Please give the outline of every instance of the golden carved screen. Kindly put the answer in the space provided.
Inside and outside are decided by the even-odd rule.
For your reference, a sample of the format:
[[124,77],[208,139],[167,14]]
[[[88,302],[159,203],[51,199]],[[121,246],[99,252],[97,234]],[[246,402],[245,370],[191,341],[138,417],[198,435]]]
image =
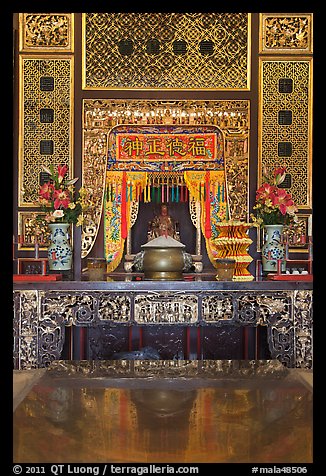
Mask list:
[[33,51],[62,51],[73,52],[74,42],[74,14],[68,13],[20,13],[19,18],[20,26],[19,49],[24,52]]
[[83,89],[178,89],[248,90],[250,78],[250,27],[251,15],[246,13],[83,13]]
[[303,208],[310,208],[312,196],[312,59],[290,58],[278,59],[260,58],[259,138],[259,184],[261,184],[261,176],[263,167],[271,169],[277,166],[284,166],[288,172],[286,186],[291,193],[297,205]]
[[20,55],[20,77],[19,134],[19,201],[18,206],[24,207],[33,206],[38,199],[38,192],[40,181],[40,175],[43,165],[47,166],[64,164],[68,165],[70,177],[72,172],[72,156],[73,86],[73,56],[62,57],[45,55],[39,57]]
[[312,14],[295,14],[284,13],[270,14],[264,13],[260,15],[260,47],[259,49],[260,53],[276,54],[287,53],[295,54],[312,53],[313,49],[312,38]]
[[99,100],[85,99],[83,103],[83,145],[82,182],[88,191],[88,198],[92,204],[88,211],[86,222],[82,229],[82,257],[87,256],[93,245],[99,229],[103,205],[105,172],[107,165],[107,138],[112,127],[121,124],[153,125],[158,124],[210,124],[219,126],[223,131],[225,139],[225,161],[230,211],[232,218],[248,221],[249,185],[249,144],[250,112],[248,100],[203,101],[191,100],[170,101],[158,100],[114,100],[104,99]]

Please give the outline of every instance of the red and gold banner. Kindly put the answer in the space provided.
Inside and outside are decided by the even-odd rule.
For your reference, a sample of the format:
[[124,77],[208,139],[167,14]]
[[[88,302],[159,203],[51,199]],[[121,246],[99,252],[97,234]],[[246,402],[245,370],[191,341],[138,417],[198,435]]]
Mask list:
[[125,240],[128,234],[130,227],[130,206],[133,201],[138,201],[141,193],[146,186],[147,174],[143,172],[116,172],[108,171],[107,176],[104,213],[105,233],[105,254],[107,261],[107,272],[113,271],[119,264],[122,258]]
[[215,267],[216,252],[214,244],[214,241],[218,234],[217,226],[219,222],[227,219],[228,215],[228,202],[226,182],[226,176],[224,171],[186,171],[184,174],[185,182],[193,199],[201,203],[201,229],[206,242],[206,247],[209,259]]
[[210,161],[214,160],[217,154],[217,133],[199,133],[195,134],[191,133],[176,134],[126,133],[120,133],[116,135],[116,156],[118,161],[128,161],[132,159],[144,161],[169,161],[171,160],[184,162],[186,160],[199,160]]

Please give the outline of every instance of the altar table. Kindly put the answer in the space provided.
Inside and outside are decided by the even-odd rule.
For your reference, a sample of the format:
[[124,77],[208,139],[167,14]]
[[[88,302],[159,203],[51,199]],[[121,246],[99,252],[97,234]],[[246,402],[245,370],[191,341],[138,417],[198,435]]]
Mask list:
[[287,369],[278,360],[256,361],[231,360],[129,361],[67,361],[59,360],[52,363],[14,412],[13,432],[14,440],[14,463],[195,463],[308,463],[312,462],[312,389],[299,378],[298,369]]
[[[114,351],[136,350],[142,345],[143,337],[151,329],[157,344],[161,345],[159,331],[174,344],[176,358],[195,360],[212,357],[203,357],[202,342],[208,343],[207,330],[212,329],[222,333],[225,328],[267,328],[267,340],[271,359],[277,359],[287,367],[312,368],[313,343],[312,328],[313,295],[312,284],[298,281],[284,282],[263,281],[241,282],[219,282],[215,281],[102,281],[96,282],[66,281],[51,283],[14,283],[14,369],[23,369],[44,367],[61,358],[67,329],[86,330],[93,334],[91,345],[96,356],[98,340],[104,341],[111,360]],[[183,329],[185,338],[175,337],[176,329]],[[119,339],[124,342],[125,348],[118,347]],[[67,357],[83,359],[83,355]]]

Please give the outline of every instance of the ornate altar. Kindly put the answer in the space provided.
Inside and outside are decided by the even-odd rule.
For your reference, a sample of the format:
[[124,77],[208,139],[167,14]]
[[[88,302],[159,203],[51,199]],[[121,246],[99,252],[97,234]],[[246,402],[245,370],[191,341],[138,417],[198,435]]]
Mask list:
[[[213,264],[215,252],[213,239],[216,235],[216,223],[228,216],[228,203],[224,155],[224,140],[222,131],[216,126],[175,126],[171,125],[135,126],[120,126],[111,129],[109,136],[108,151],[108,161],[105,181],[104,204],[105,239],[105,253],[109,272],[117,268],[123,256],[125,243],[127,239],[127,262],[125,269],[130,270],[130,243],[131,229],[137,219],[140,202],[147,203],[170,203],[189,202],[190,215],[197,233],[196,244],[199,245],[201,231],[205,239],[208,256]],[[197,264],[200,257],[200,251],[196,245],[194,260]],[[196,270],[200,270],[199,264]]]
[[[236,337],[237,333],[245,332],[245,340],[249,339],[249,330],[265,330],[270,356],[288,367],[312,368],[313,346],[312,334],[313,302],[312,283],[298,282],[218,282],[214,281],[191,282],[156,282],[152,281],[128,282],[58,282],[55,288],[47,283],[18,283],[14,285],[14,367],[18,369],[29,369],[47,366],[54,360],[63,358],[64,346],[70,348],[68,358],[94,360],[111,359],[115,352],[134,350],[150,344],[158,351],[162,359],[186,359],[195,360],[204,358],[217,359],[234,358],[230,353],[233,342],[240,358],[250,358]],[[258,351],[251,358],[261,358]],[[71,335],[72,328],[76,331],[74,339]]]
[[[30,257],[34,251],[32,227],[38,188],[42,180],[41,165],[66,164],[71,175],[76,169],[90,204],[81,231],[74,234],[74,281],[55,283],[14,283],[14,356],[16,368],[33,368],[47,365],[58,357],[73,340],[77,359],[86,347],[85,357],[95,359],[108,358],[104,351],[135,350],[151,339],[157,345],[163,358],[230,358],[227,351],[234,342],[241,349],[238,337],[241,332],[249,342],[251,328],[266,331],[269,350],[272,357],[291,367],[312,367],[312,284],[302,282],[205,282],[201,269],[205,257],[213,267],[218,249],[217,226],[224,219],[248,222],[251,193],[261,181],[263,167],[286,166],[288,172],[284,183],[299,206],[303,234],[311,236],[312,210],[312,14],[278,13],[269,14],[225,13],[195,14],[168,14],[169,22],[162,21],[162,14],[119,14],[97,13],[71,14],[19,13],[19,37],[15,38],[15,74],[19,96],[15,102],[15,148],[18,161],[14,206],[18,209],[13,233],[23,239],[17,246],[16,255],[20,260]],[[195,265],[197,282],[160,283],[140,282],[83,282],[83,262],[88,256],[105,257],[109,272],[121,267],[126,275],[133,257],[147,240],[147,224],[158,207],[165,201],[172,216],[178,206],[191,225],[191,242],[187,242],[180,226],[180,241],[187,244]],[[136,27],[137,35],[129,41],[114,40],[131,25]],[[296,240],[289,251],[307,254],[308,246]],[[251,250],[256,260],[262,244],[259,235]],[[225,354],[218,354],[218,344],[225,340]],[[241,243],[241,256],[249,241],[245,236]],[[187,44],[192,51],[194,62],[188,62]],[[46,239],[39,252],[44,254],[47,246]],[[82,82],[74,81],[81,70]],[[243,269],[250,259],[239,262]],[[259,66],[250,72],[250,63]],[[251,121],[251,110],[258,121]]]

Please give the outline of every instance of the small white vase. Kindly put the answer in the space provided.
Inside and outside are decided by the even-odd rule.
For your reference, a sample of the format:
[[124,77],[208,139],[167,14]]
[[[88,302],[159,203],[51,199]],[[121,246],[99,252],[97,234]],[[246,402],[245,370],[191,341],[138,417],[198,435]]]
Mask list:
[[264,225],[264,233],[265,239],[264,243],[262,247],[262,268],[264,272],[277,272],[277,260],[282,260],[281,267],[281,271],[285,272],[286,268],[285,255],[285,249],[281,239],[283,230],[283,225],[279,224],[274,225]]
[[72,265],[72,248],[70,244],[68,231],[69,227],[69,223],[51,223],[48,225],[51,233],[50,238],[51,243],[48,249],[48,259],[49,269],[59,271],[70,270]]

